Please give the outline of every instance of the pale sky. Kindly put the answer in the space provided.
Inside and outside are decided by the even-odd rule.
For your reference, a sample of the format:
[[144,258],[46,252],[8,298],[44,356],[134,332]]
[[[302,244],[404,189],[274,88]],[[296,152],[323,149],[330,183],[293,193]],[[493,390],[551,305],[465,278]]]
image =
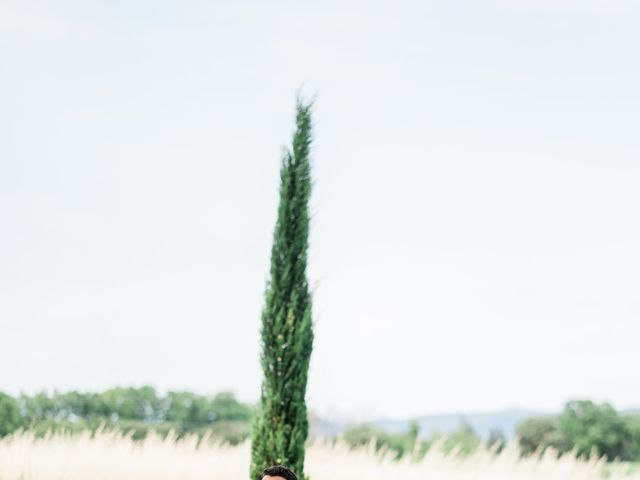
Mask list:
[[0,389],[12,394],[48,389],[100,390],[118,385],[153,385],[160,389],[187,389],[202,393],[232,390],[244,401],[257,401],[261,379],[258,331],[276,211],[281,147],[290,140],[296,89],[316,94],[313,213],[309,275],[314,288],[315,338],[307,395],[309,406],[324,415],[366,418],[449,412],[478,412],[513,406],[557,411],[568,398],[606,400],[621,408],[640,405],[640,187],[640,2],[615,0],[433,0],[381,2],[0,0]]

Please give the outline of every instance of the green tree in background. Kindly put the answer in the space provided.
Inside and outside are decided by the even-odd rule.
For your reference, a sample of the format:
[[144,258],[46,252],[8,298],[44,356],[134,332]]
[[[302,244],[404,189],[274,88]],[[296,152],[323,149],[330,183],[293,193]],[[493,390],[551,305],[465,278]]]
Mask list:
[[520,423],[517,430],[522,454],[527,455],[552,447],[562,453],[575,450],[578,456],[588,456],[593,453],[602,456],[611,461],[617,458],[624,461],[640,461],[640,416],[636,414],[618,412],[608,403],[597,404],[589,400],[575,400],[566,403],[564,410],[557,416],[535,417],[526,419]]
[[527,456],[533,454],[548,447],[552,447],[560,452],[565,452],[568,448],[567,443],[560,430],[558,419],[555,417],[548,416],[546,417],[531,417],[524,420],[517,426],[517,435],[519,439],[519,444],[522,455]]
[[463,420],[462,420],[457,429],[445,435],[445,439],[442,447],[443,447],[444,452],[449,453],[455,451],[463,455],[469,454],[476,449],[480,445],[481,439],[474,431],[470,424]]
[[610,405],[606,403],[598,405],[589,400],[569,401],[559,419],[560,430],[567,442],[572,448],[576,448],[578,455],[588,456],[594,448],[598,455],[605,455],[609,461],[617,458],[624,460],[631,460],[629,445],[632,440],[627,421]]
[[0,392],[0,437],[11,433],[22,426],[23,426],[23,420],[20,414],[19,405],[17,401],[12,397],[4,393]]
[[312,139],[311,102],[305,103],[298,97],[296,104],[296,125],[291,150],[285,151],[282,159],[280,175],[280,198],[271,254],[270,278],[266,286],[265,305],[262,314],[260,359],[264,376],[261,389],[260,404],[252,424],[252,444],[250,474],[251,479],[259,479],[263,469],[274,464],[283,464],[294,470],[301,480],[308,478],[304,474],[304,450],[308,432],[308,423],[305,399],[308,369],[313,341],[311,300],[306,273],[309,226],[309,211],[308,202],[311,191],[311,182],[309,152]]
[[248,438],[251,418],[253,414],[253,406],[239,402],[231,392],[220,392],[215,395],[200,395],[195,393],[170,391],[165,395],[159,396],[151,385],[138,387],[115,387],[102,392],[54,391],[52,395],[42,391],[31,396],[23,393],[16,399],[0,394],[0,432],[8,433],[22,426],[30,429],[38,436],[43,435],[48,431],[65,431],[71,433],[87,430],[94,431],[102,424],[109,428],[132,433],[132,439],[143,439],[151,429],[164,436],[172,429],[179,437],[192,433],[200,435],[209,434],[216,440],[236,444]]
[[411,421],[406,432],[389,432],[369,424],[357,424],[347,427],[343,433],[343,440],[352,448],[359,448],[367,445],[374,439],[375,452],[390,451],[395,454],[393,458],[397,460],[401,459],[403,456],[415,453],[416,460],[421,458],[426,452],[430,446],[430,442],[422,441],[419,437],[419,426],[417,422]]

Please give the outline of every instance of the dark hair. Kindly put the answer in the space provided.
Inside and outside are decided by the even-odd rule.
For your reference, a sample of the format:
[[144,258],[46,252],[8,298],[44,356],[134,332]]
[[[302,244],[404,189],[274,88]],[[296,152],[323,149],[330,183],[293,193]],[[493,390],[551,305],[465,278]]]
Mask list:
[[286,480],[298,480],[298,479],[294,472],[287,468],[281,465],[276,465],[265,469],[262,474],[263,477],[268,475],[269,476],[278,476],[282,477]]

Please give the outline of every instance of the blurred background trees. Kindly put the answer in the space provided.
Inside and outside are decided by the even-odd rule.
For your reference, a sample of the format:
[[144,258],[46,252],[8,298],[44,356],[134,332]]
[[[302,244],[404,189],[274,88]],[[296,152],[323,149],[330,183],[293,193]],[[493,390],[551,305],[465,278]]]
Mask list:
[[31,396],[23,394],[16,398],[0,393],[0,435],[5,435],[21,427],[31,427],[38,435],[50,430],[80,431],[86,429],[95,430],[102,422],[108,427],[133,432],[134,438],[143,438],[151,428],[165,434],[172,429],[180,436],[190,432],[204,433],[208,431],[216,438],[232,443],[237,443],[248,437],[248,427],[252,414],[252,407],[237,401],[232,393],[222,392],[211,397],[183,391],[170,391],[164,396],[159,396],[153,387],[144,386],[139,388],[113,388],[100,393],[55,392],[51,395],[41,392]]
[[[137,388],[115,388],[99,393],[66,392],[23,394],[15,398],[0,392],[0,436],[7,435],[20,428],[32,428],[38,436],[49,430],[64,430],[72,432],[97,429],[102,421],[110,428],[131,432],[136,440],[144,437],[151,428],[163,435],[174,429],[179,436],[189,433],[210,434],[214,439],[234,445],[248,438],[254,407],[238,401],[231,392],[222,392],[210,396],[181,391],[170,391],[160,396],[151,386]],[[563,453],[576,449],[577,455],[588,455],[594,449],[611,460],[640,461],[640,414],[619,412],[607,403],[599,404],[586,400],[567,402],[561,414],[527,418],[516,428],[522,455],[531,455],[551,447]],[[482,440],[463,420],[457,429],[449,432],[421,433],[415,421],[404,431],[388,431],[371,424],[357,424],[345,426],[341,433],[345,441],[353,448],[361,447],[374,440],[376,451],[392,451],[396,459],[412,454],[419,459],[439,440],[447,451],[457,450],[462,456],[478,447]],[[493,431],[484,440],[487,445],[508,440],[500,431]]]
[[18,402],[10,396],[0,392],[0,436],[4,436],[14,431],[23,426],[24,420],[20,414]]
[[517,432],[522,453],[525,455],[531,455],[540,448],[552,447],[562,452],[566,451],[567,447],[560,431],[557,418],[549,417],[533,417],[523,421],[519,424]]
[[575,449],[577,455],[589,456],[593,450],[599,455],[605,455],[608,460],[640,460],[640,416],[636,414],[624,414],[618,412],[608,403],[598,404],[588,400],[569,401],[560,415],[556,416],[530,418],[520,424],[517,432],[523,454],[528,455],[551,446],[561,452],[565,452]]

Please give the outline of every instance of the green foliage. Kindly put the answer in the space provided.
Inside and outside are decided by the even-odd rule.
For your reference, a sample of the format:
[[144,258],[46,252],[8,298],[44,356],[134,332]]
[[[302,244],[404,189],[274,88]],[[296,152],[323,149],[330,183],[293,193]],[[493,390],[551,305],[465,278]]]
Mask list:
[[221,392],[214,396],[203,396],[188,392],[169,392],[164,396],[158,396],[152,387],[144,386],[139,388],[114,388],[101,393],[55,392],[50,395],[43,391],[31,396],[23,394],[17,399],[0,393],[0,435],[12,432],[22,426],[31,428],[37,436],[43,435],[48,431],[63,431],[72,433],[88,430],[94,431],[102,424],[109,429],[116,429],[131,433],[134,439],[144,438],[152,429],[164,437],[171,429],[180,437],[188,433],[209,434],[215,439],[234,444],[248,438],[250,420],[253,413],[252,407],[238,402],[230,392]]
[[519,443],[522,454],[526,456],[530,455],[539,450],[543,450],[550,446],[560,452],[567,451],[567,444],[560,430],[558,419],[554,417],[532,417],[522,421],[517,428],[517,435],[519,438]]
[[141,420],[150,421],[157,420],[160,413],[158,407],[159,400],[154,388],[149,386],[145,386],[140,388],[114,388],[106,391],[97,399],[94,400],[98,402],[98,408],[101,408],[103,412],[110,412],[115,415],[117,419],[128,420]]
[[0,437],[11,433],[24,425],[24,421],[20,414],[19,405],[17,401],[12,397],[0,391]]
[[588,456],[595,453],[610,460],[640,460],[640,417],[636,415],[621,415],[611,405],[604,403],[599,405],[587,400],[569,401],[560,416],[525,419],[518,427],[518,432],[522,454],[528,455],[538,450],[541,451],[550,446],[562,453],[575,450],[577,455]]
[[379,429],[367,424],[361,424],[348,427],[343,434],[343,438],[352,449],[368,445],[371,441],[375,441],[375,452],[390,451],[394,453],[394,459],[398,460],[410,454],[414,460],[421,460],[434,443],[439,442],[444,452],[449,453],[455,452],[461,455],[467,455],[479,447],[481,440],[468,424],[462,423],[457,430],[449,434],[435,433],[427,440],[420,439],[418,425],[413,421],[406,432],[392,433]]
[[239,404],[233,395],[227,392],[222,392],[212,398],[202,397],[189,392],[169,392],[167,396],[162,403],[162,409],[165,413],[164,417],[166,421],[178,423],[183,429],[188,430],[214,422],[227,421],[248,422],[253,412],[249,406]]
[[471,426],[463,422],[455,431],[443,436],[437,434],[433,436],[434,440],[440,439],[440,437],[444,437],[444,441],[442,446],[444,451],[448,453],[455,451],[460,454],[465,455],[474,451],[481,444],[481,439],[476,435]]
[[238,402],[233,394],[229,392],[220,392],[212,400],[210,406],[211,410],[214,414],[214,418],[209,420],[220,421],[233,421],[242,422],[249,421],[251,418],[253,413],[252,408],[248,405],[242,404]]
[[374,438],[380,438],[386,433],[366,424],[361,424],[348,427],[343,433],[344,440],[353,448],[364,446],[368,444]]
[[306,276],[309,223],[309,211],[308,202],[311,191],[309,152],[311,141],[311,103],[305,104],[298,97],[296,108],[296,126],[291,149],[283,154],[280,175],[280,198],[271,254],[270,278],[266,287],[261,329],[261,360],[263,375],[259,408],[252,425],[252,444],[250,474],[251,479],[258,479],[263,469],[274,464],[285,464],[304,480],[304,449],[308,431],[308,423],[305,399],[308,369],[313,340],[311,308],[311,297]]
[[568,445],[577,450],[578,455],[588,456],[594,449],[598,455],[605,455],[607,459],[612,460],[617,457],[623,460],[630,460],[630,445],[632,438],[627,423],[608,403],[597,405],[590,401],[572,401],[567,403],[563,412],[559,418],[559,423],[562,434]]
[[[634,460],[640,462],[640,415],[628,415],[623,415],[623,419],[627,427],[629,434],[628,441],[625,446],[626,451],[629,458]],[[640,463],[635,466],[640,469]]]

